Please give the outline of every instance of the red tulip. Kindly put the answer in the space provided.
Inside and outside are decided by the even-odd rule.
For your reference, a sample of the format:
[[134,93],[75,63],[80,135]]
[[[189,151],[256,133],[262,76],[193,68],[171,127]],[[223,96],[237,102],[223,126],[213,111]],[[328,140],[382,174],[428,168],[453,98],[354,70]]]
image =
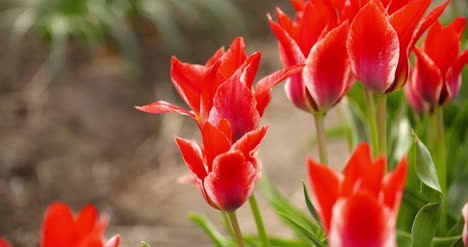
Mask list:
[[407,174],[407,159],[403,158],[395,170],[386,175],[386,160],[384,154],[373,162],[368,143],[363,143],[358,146],[348,162],[343,175],[324,164],[320,164],[308,158],[308,171],[310,180],[312,197],[315,207],[328,235],[328,242],[330,247],[377,246],[396,246],[396,232],[395,227]]
[[270,25],[279,42],[279,50],[282,63],[286,67],[306,63],[303,72],[292,76],[285,86],[288,97],[298,108],[313,113],[323,113],[327,111],[341,100],[351,86],[353,81],[350,73],[348,56],[346,48],[346,42],[349,26],[347,22],[340,24],[336,8],[327,0],[319,0],[315,1],[292,1],[296,11],[296,21],[292,20],[278,8],[276,12],[278,19],[278,24],[268,15]]
[[462,37],[465,26],[465,19],[460,17],[444,28],[438,20],[431,26],[423,43],[422,49],[415,47],[415,52],[417,59],[414,79],[410,82],[415,92],[420,97],[432,107],[445,104],[451,102],[457,94],[461,85],[461,73],[464,67],[468,62],[468,49],[459,54],[460,48],[460,41]]
[[464,207],[463,210],[463,215],[465,222],[465,224],[463,232],[463,240],[465,244],[465,246],[468,246],[468,202],[467,202]]
[[292,67],[278,71],[260,80],[253,89],[252,87],[258,68],[261,56],[260,51],[247,58],[243,39],[239,37],[234,40],[229,50],[225,52],[223,48],[219,49],[205,65],[182,63],[173,56],[172,60],[171,77],[174,85],[180,95],[192,110],[187,110],[163,101],[158,101],[148,105],[136,108],[142,111],[150,113],[160,113],[173,112],[190,116],[195,120],[200,127],[207,121],[217,126],[219,120],[224,118],[229,121],[233,129],[234,140],[238,139],[244,134],[254,129],[258,126],[260,119],[271,99],[271,89],[277,84],[299,71],[301,66]]
[[108,219],[104,217],[98,219],[98,210],[93,206],[89,205],[84,207],[80,212],[78,216],[74,216],[73,213],[67,205],[57,201],[49,206],[45,214],[42,229],[42,238],[41,247],[114,247],[118,247],[120,239],[119,235],[116,235],[106,242],[104,242],[104,232],[107,225]]
[[430,105],[421,98],[415,90],[413,85],[415,75],[414,70],[411,70],[410,77],[408,81],[408,86],[407,84],[404,88],[404,92],[409,104],[416,113],[421,114],[425,113],[430,110]]
[[205,122],[201,128],[201,132],[204,145],[201,147],[198,143],[176,137],[176,141],[178,145],[184,160],[188,168],[192,171],[193,175],[185,178],[185,182],[191,182],[199,187],[207,202],[214,208],[227,211],[233,211],[240,207],[251,195],[261,176],[261,163],[255,158],[255,154],[267,131],[267,127],[259,128],[247,133],[234,143],[232,137],[232,129],[228,120],[222,119],[217,127],[209,122]]
[[12,247],[7,241],[0,237],[0,247]]
[[436,8],[430,13],[423,18],[425,12],[429,6],[432,0],[415,0],[411,1],[405,0],[398,1],[378,0],[370,0],[367,4],[362,7],[354,18],[350,28],[350,32],[347,43],[348,52],[350,56],[352,70],[357,78],[369,89],[377,93],[389,93],[401,88],[405,84],[408,77],[409,69],[409,56],[412,51],[414,45],[427,28],[440,16],[447,6],[448,1]]

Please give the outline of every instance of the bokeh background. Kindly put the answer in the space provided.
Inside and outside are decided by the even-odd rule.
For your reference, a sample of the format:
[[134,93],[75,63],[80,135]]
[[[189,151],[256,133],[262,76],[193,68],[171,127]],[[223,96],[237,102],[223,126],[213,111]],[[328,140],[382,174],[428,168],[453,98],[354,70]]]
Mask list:
[[[292,9],[286,0],[0,0],[0,233],[17,247],[39,246],[40,231],[43,214],[48,204],[58,200],[66,202],[76,211],[89,202],[111,217],[107,235],[122,234],[122,247],[139,246],[139,241],[144,240],[154,246],[211,246],[208,237],[187,217],[192,214],[201,214],[219,224],[219,214],[205,203],[199,191],[192,186],[178,184],[177,179],[188,172],[173,140],[174,135],[186,138],[198,138],[194,123],[188,118],[174,114],[154,115],[138,112],[133,106],[147,104],[159,99],[184,105],[176,94],[169,77],[170,57],[174,55],[184,62],[203,63],[222,45],[227,47],[235,36],[244,36],[249,54],[259,50],[263,55],[259,77],[280,68],[276,41],[268,26],[265,13],[273,13],[276,5],[292,16]],[[273,100],[265,115],[262,124],[271,126],[260,152],[264,167],[264,172],[283,193],[300,207],[304,207],[301,179],[305,179],[305,155],[315,155],[312,117],[294,108],[287,100],[280,85],[274,92]],[[348,147],[344,138],[332,138],[329,143],[332,165],[342,167],[347,159]],[[281,224],[261,195],[259,204],[265,211],[268,232],[285,237],[291,234]],[[240,208],[241,224],[245,232],[256,233],[247,208]],[[447,15],[467,14],[466,0],[459,0],[456,7],[448,10]],[[327,128],[333,128],[340,125],[340,117],[333,111],[327,119]]]

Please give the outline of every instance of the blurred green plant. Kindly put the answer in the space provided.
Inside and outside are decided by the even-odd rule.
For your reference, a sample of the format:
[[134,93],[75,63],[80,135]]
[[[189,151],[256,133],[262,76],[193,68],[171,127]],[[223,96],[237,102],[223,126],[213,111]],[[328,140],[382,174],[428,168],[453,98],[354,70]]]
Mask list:
[[158,40],[162,40],[169,51],[183,50],[186,45],[183,34],[184,25],[188,28],[204,28],[211,31],[219,30],[223,33],[239,32],[243,25],[239,11],[227,0],[189,0],[185,1],[169,0],[16,0],[3,0],[0,4],[0,19],[2,27],[10,30],[10,45],[11,55],[16,57],[21,55],[22,45],[30,32],[48,42],[50,49],[49,63],[53,72],[60,70],[65,61],[67,47],[71,40],[77,40],[84,42],[92,47],[101,46],[108,43],[117,45],[119,53],[134,62],[139,61],[138,40],[135,32],[146,24],[150,27],[142,27],[153,30]]

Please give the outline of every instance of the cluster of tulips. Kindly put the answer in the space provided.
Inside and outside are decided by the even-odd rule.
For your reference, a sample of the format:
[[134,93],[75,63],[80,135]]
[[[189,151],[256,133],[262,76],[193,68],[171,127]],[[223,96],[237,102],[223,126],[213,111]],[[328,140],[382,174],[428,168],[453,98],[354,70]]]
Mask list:
[[[465,18],[458,17],[445,27],[438,20],[450,2],[445,2],[429,11],[431,0],[290,0],[296,12],[294,20],[276,8],[277,21],[268,14],[269,24],[279,43],[279,55],[284,67],[254,83],[262,53],[246,54],[243,37],[235,38],[228,50],[220,48],[204,65],[185,63],[173,57],[170,75],[175,88],[190,110],[162,101],[135,108],[148,113],[177,113],[191,117],[199,127],[201,142],[175,137],[183,159],[192,174],[181,178],[180,182],[193,184],[198,188],[208,204],[222,213],[232,236],[228,242],[221,241],[211,234],[216,246],[305,246],[360,247],[423,246],[468,246],[468,204],[456,214],[447,211],[449,180],[443,118],[443,108],[454,99],[461,87],[463,67],[468,63],[468,50],[461,51],[461,41],[465,26]],[[262,164],[256,155],[269,128],[258,125],[271,99],[271,90],[283,80],[288,98],[296,107],[311,114],[315,120],[319,159],[307,158],[310,194],[305,187],[307,205],[313,216],[310,222],[301,225],[301,219],[285,216],[302,234],[304,242],[284,241],[268,236],[254,193],[262,173]],[[356,81],[362,82],[366,109],[369,144],[364,142],[357,144],[342,174],[328,166],[324,119],[327,113],[345,97]],[[118,247],[119,237],[114,237],[105,243],[103,235],[107,220],[98,219],[96,210],[92,207],[85,207],[76,218],[65,205],[56,202],[48,210],[43,224],[42,247],[102,247]],[[402,88],[416,118],[429,118],[432,124],[426,128],[428,147],[415,134],[410,156],[402,155],[397,165],[387,164],[389,155],[387,97]],[[257,225],[258,235],[254,240],[242,234],[235,211],[248,201]],[[413,50],[415,55],[414,65],[409,61]],[[404,206],[406,216],[401,216],[400,209]],[[418,47],[418,42],[425,33],[422,45]]]

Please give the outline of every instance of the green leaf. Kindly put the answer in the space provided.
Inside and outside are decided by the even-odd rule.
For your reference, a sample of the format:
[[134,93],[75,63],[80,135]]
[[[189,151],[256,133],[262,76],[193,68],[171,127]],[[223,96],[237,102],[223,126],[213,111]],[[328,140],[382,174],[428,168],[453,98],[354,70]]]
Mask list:
[[[269,242],[271,246],[272,247],[283,247],[287,246],[288,247],[304,247],[304,245],[302,242],[295,240],[291,240],[275,237],[269,237]],[[258,236],[248,235],[244,235],[243,237],[246,244],[251,245],[257,246],[261,246],[259,237]]]
[[412,247],[427,247],[431,246],[432,241],[438,228],[440,219],[441,211],[441,206],[439,202],[435,204],[429,204],[423,207],[418,213],[415,218],[412,228]]
[[442,195],[442,190],[440,185],[434,164],[430,153],[426,146],[421,142],[413,131],[414,141],[413,145],[415,146],[414,153],[414,167],[417,175],[425,185],[441,193]]
[[307,187],[304,182],[302,182],[303,186],[304,195],[307,207],[309,211],[313,217],[316,222],[323,228],[323,225],[322,225],[314,207],[309,196],[309,192],[307,188]]
[[304,226],[303,225],[287,215],[283,214],[280,213],[279,216],[280,216],[296,228],[296,230],[300,231],[309,239],[318,247],[322,247],[324,246],[320,240],[311,232]]
[[141,246],[144,247],[151,247],[149,244],[143,241],[141,241]]
[[201,216],[197,215],[194,215],[190,216],[190,219],[206,232],[215,245],[217,247],[222,247],[225,245],[222,243],[227,242],[227,241],[215,228],[209,221]]
[[459,215],[463,207],[468,200],[468,175],[465,176],[453,182],[449,189],[447,197],[448,205],[448,209],[451,214],[455,215]]
[[[462,239],[462,236],[460,235],[457,236],[440,238],[434,238],[433,242],[433,246],[436,247],[442,247],[453,246],[457,246],[456,243]],[[464,246],[463,244],[462,242],[462,246]]]
[[403,231],[397,231],[397,239],[398,247],[411,247],[412,241],[412,239],[411,234]]
[[[282,214],[293,220],[298,223],[302,226],[308,230],[306,231],[313,233],[316,238],[319,239],[325,235],[321,226],[308,216],[294,206],[276,190],[276,189],[268,180],[265,175],[260,182],[260,188],[262,189],[262,193],[276,211],[278,215]],[[290,220],[286,220],[285,217],[281,217],[284,221],[307,246],[313,244],[303,231],[298,229]]]

